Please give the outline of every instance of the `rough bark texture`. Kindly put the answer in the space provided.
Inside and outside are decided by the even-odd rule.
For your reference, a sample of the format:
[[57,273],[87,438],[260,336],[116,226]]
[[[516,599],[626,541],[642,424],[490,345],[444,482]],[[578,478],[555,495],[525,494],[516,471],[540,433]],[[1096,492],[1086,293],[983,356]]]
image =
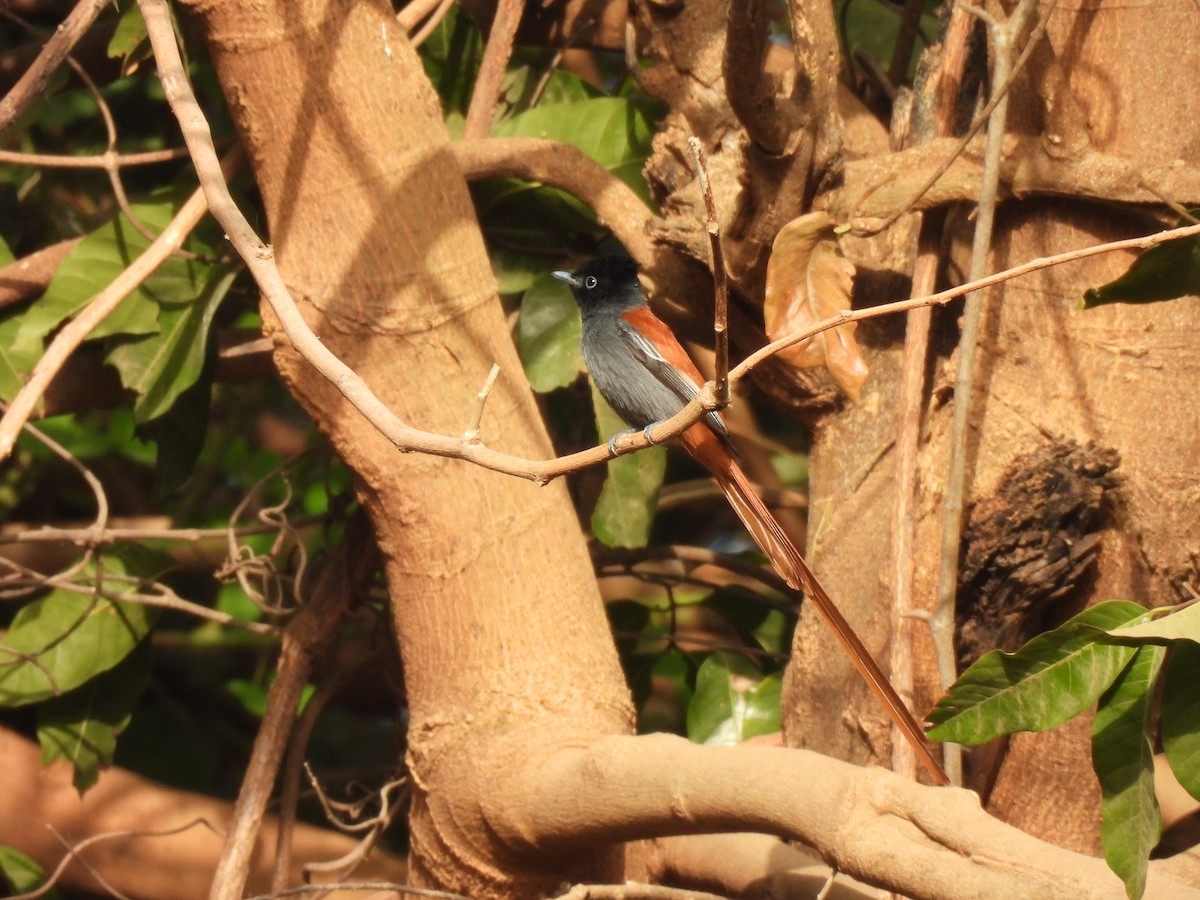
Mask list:
[[[1130,598],[1153,606],[1179,600],[1186,580],[1196,581],[1200,547],[1195,461],[1200,455],[1194,399],[1200,389],[1200,361],[1194,337],[1200,324],[1200,300],[1192,298],[1148,306],[1112,306],[1081,312],[1075,308],[1085,289],[1111,280],[1128,266],[1133,256],[1115,254],[1012,281],[988,294],[970,444],[968,504],[1002,506],[1013,468],[1065,442],[1081,448],[1093,442],[1120,455],[1118,501],[1111,524],[1099,533],[1095,573],[1056,588],[1064,614],[1101,599]],[[1193,125],[1200,117],[1200,89],[1179,74],[1200,68],[1200,21],[1193,3],[1178,0],[1144,5],[1093,2],[1058,5],[1043,45],[1014,97],[1013,131],[1042,135],[1055,152],[1068,157],[1097,149],[1150,167],[1200,164],[1200,148]],[[882,653],[889,644],[884,566],[889,530],[893,381],[897,376],[899,331],[880,327],[863,340],[872,350],[873,377],[861,407],[823,427],[812,450],[812,547],[817,570]],[[992,811],[1029,832],[1073,849],[1098,852],[1098,793],[1091,780],[1086,719],[1045,734],[1017,736],[1009,745],[989,801]],[[807,615],[800,628],[785,695],[791,741],[850,759],[887,760],[887,731],[830,640]],[[993,271],[1031,258],[1152,230],[1144,215],[1081,202],[1026,202],[1003,207],[988,268]],[[932,598],[936,589],[939,525],[950,418],[951,363],[938,359],[919,466],[916,597]],[[918,664],[918,706],[927,710],[936,695],[929,641],[923,634],[914,641]]]
[[[465,184],[451,157],[438,103],[414,54],[384,3],[307,0],[269,3],[200,2],[194,5],[263,196],[274,249],[283,272],[311,327],[399,416],[421,427],[451,434],[466,430],[487,370],[497,362],[503,372],[488,401],[483,431],[491,442],[525,457],[553,454],[511,344]],[[554,892],[560,882],[619,879],[619,856],[609,851],[559,859],[559,872],[543,866],[527,884],[483,822],[478,806],[490,781],[521,761],[603,734],[627,733],[633,725],[630,704],[578,525],[562,483],[543,488],[453,461],[399,454],[285,345],[276,359],[290,387],[355,472],[383,554],[403,661],[410,718],[408,759],[413,779],[410,879],[477,897]]]

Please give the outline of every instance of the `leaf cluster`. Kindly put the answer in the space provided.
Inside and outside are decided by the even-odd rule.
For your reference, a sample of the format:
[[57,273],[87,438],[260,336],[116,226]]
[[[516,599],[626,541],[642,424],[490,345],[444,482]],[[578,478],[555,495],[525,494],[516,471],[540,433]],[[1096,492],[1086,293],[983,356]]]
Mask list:
[[1155,733],[1153,727],[1156,690],[1161,686],[1158,739],[1174,774],[1193,797],[1200,799],[1200,697],[1194,688],[1200,673],[1200,604],[1192,603],[1160,615],[1132,602],[1117,600],[1097,604],[1054,630],[1035,637],[1013,654],[993,650],[968,668],[928,716],[931,739],[975,745],[1015,732],[1041,731],[1056,727],[1096,706],[1092,735],[1092,758],[1102,791],[1102,844],[1107,862],[1124,881],[1132,898],[1144,891],[1148,860],[1161,835],[1161,817],[1154,787]]

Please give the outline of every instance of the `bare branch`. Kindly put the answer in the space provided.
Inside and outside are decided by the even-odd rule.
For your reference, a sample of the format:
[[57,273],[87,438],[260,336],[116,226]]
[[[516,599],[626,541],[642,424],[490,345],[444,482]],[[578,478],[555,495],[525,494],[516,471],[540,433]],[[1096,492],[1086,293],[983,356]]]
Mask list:
[[728,306],[728,281],[721,244],[718,218],[702,146],[698,137],[692,136],[687,140],[696,166],[697,176],[704,199],[706,214],[706,229],[710,242],[711,265],[715,291],[714,308],[714,394],[717,401],[722,407],[729,402],[728,369],[729,365]]
[[35,99],[43,96],[51,78],[67,57],[73,48],[95,21],[102,9],[108,4],[108,0],[80,0],[65,21],[56,29],[35,60],[5,97],[0,100],[0,137],[4,134]]
[[500,85],[512,53],[513,43],[524,9],[524,0],[498,0],[480,68],[475,82],[462,136],[467,140],[484,138],[490,132],[495,108],[499,97]]
[[117,169],[145,165],[158,164],[188,158],[188,148],[171,148],[169,149],[121,154],[111,150],[99,155],[67,155],[30,153],[8,150],[0,150],[0,163],[50,168],[79,169]]

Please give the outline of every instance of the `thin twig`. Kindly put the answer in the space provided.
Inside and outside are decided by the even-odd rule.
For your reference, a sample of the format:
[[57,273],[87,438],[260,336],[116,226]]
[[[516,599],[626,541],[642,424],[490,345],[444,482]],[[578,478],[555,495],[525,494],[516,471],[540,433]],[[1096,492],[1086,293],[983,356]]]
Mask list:
[[[982,296],[973,292],[966,295],[954,392],[953,421],[949,465],[942,505],[942,534],[936,611],[932,629],[942,691],[954,681],[955,665],[954,635],[959,556],[963,522],[962,515],[969,451],[968,440],[979,333],[982,319]],[[1008,96],[1004,93],[996,97],[988,127],[983,168],[983,185],[979,201],[968,277],[973,280],[985,273],[991,245],[999,182],[1001,156],[1007,124]],[[1010,85],[1018,72],[1012,68],[1015,44],[1035,10],[1038,0],[1022,0],[1007,20],[999,23],[972,6],[962,7],[988,22],[993,46],[993,82],[1001,86]],[[962,778],[961,747],[946,742],[943,746],[945,768],[953,783],[960,786]],[[1040,29],[1050,15],[1048,10]]]
[[9,92],[0,101],[0,137],[25,112],[33,101],[43,96],[51,78],[68,56],[73,48],[95,21],[103,8],[109,4],[109,0],[80,0],[64,22],[56,28],[35,60]]
[[[24,429],[36,440],[77,471],[87,484],[95,499],[97,508],[96,515],[91,525],[82,531],[86,536],[81,542],[90,547],[97,546],[105,532],[109,518],[109,505],[106,493],[98,477],[73,454],[64,447],[37,428],[26,423]],[[4,404],[0,403],[0,409],[5,409]]]
[[689,136],[688,143],[694,162],[706,209],[706,229],[709,239],[711,258],[711,267],[714,283],[714,370],[714,396],[719,406],[727,406],[729,399],[728,371],[729,367],[728,308],[728,295],[727,278],[720,239],[719,223],[702,144],[696,136]]
[[487,399],[501,370],[499,364],[494,364],[477,395],[477,405],[471,423],[463,435],[464,442],[474,443],[479,441],[481,425]]
[[[897,628],[890,655],[890,677],[898,693],[910,703],[914,698],[913,629],[907,619],[916,606],[914,594],[915,562],[913,557],[919,440],[925,397],[925,377],[932,320],[932,308],[925,307],[911,311],[907,317],[896,430],[896,481],[892,519],[891,562],[892,614]],[[971,21],[966,13],[953,6],[942,49],[935,91],[933,122],[921,131],[936,137],[952,134],[962,74],[965,68]],[[921,213],[917,255],[913,267],[911,296],[918,297],[929,294],[936,286],[944,215],[940,210]],[[916,778],[916,760],[911,748],[897,728],[892,729],[892,770],[909,778]]]
[[[260,535],[278,532],[280,527],[272,522],[259,524],[220,528],[148,528],[106,527],[98,530],[94,525],[85,528],[42,526],[38,528],[7,532],[0,532],[0,546],[18,543],[46,543],[63,542],[81,545],[100,546],[127,541],[177,541],[187,543],[226,538],[230,533],[240,536]],[[298,528],[319,523],[325,520],[325,514],[314,514],[294,520],[293,527]],[[10,523],[5,525],[5,529],[13,527]]]
[[126,829],[110,831],[88,837],[68,847],[68,852],[59,862],[45,882],[36,889],[25,893],[10,896],[8,900],[35,900],[53,890],[63,873],[70,864],[78,859],[78,854],[91,845],[114,839],[136,837],[163,837],[176,835],[201,824],[216,835],[223,835],[222,831],[210,823],[207,819],[200,817],[176,827],[160,830],[130,830]]
[[500,94],[501,83],[511,56],[515,37],[524,9],[524,0],[498,0],[478,74],[474,86],[470,105],[467,112],[463,132],[463,139],[477,139],[485,137],[491,130],[494,111]]
[[410,42],[414,48],[420,47],[440,24],[453,5],[454,0],[441,0],[441,3],[420,29],[410,36]]
[[1194,224],[1200,223],[1200,219],[1184,206],[1161,192],[1142,178],[1139,178],[1139,187],[1154,195],[1180,217],[1182,222]]
[[397,22],[404,31],[410,32],[435,11],[445,0],[412,0],[397,13]]
[[0,150],[0,163],[34,167],[72,169],[99,169],[122,168],[163,163],[187,158],[188,152],[187,147],[122,154],[111,151],[96,155],[67,155],[30,153],[8,150]]
[[[106,155],[114,154],[118,138],[115,121],[107,102],[92,78],[88,74],[85,69],[72,58],[68,57],[66,62],[85,86],[96,104],[105,128],[107,144]],[[108,165],[105,169],[119,210],[124,214],[134,229],[149,241],[153,242],[157,236],[146,226],[140,220],[131,208],[121,177],[119,169]]]

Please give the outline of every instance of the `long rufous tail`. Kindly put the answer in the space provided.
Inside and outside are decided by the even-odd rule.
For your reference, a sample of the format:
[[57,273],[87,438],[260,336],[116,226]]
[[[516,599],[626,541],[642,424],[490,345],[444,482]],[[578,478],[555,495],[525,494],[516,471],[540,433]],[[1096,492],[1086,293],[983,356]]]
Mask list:
[[948,784],[949,780],[927,746],[922,729],[850,625],[833,602],[801,554],[755,490],[742,470],[714,434],[689,431],[682,436],[682,442],[692,455],[710,470],[740,519],[779,574],[792,588],[801,591],[814,602],[818,611],[830,626],[855,667],[887,711],[892,721],[905,735],[917,756],[937,783]]

